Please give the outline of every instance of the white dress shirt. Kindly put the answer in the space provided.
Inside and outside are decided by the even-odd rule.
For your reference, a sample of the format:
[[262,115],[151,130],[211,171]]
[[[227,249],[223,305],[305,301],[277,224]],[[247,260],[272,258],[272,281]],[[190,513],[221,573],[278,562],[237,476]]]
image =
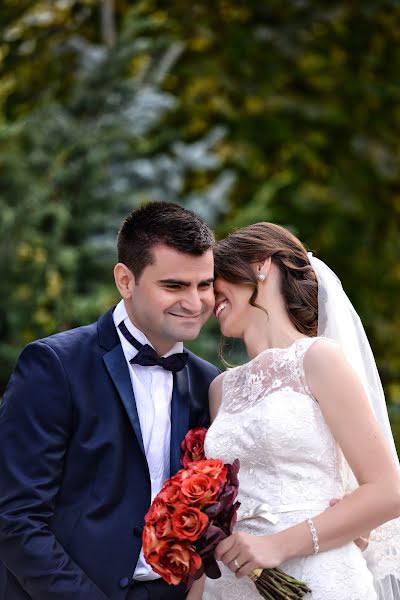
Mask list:
[[[145,452],[151,479],[151,497],[152,501],[160,490],[164,481],[170,476],[170,446],[171,424],[171,403],[173,384],[173,374],[157,365],[153,366],[145,366],[134,364],[129,362],[138,352],[119,330],[119,324],[123,321],[130,332],[140,343],[152,345],[143,333],[135,327],[129,318],[123,300],[121,300],[114,310],[113,316],[115,324],[129,369],[141,430]],[[133,577],[139,580],[151,580],[159,577],[144,560],[142,548]],[[178,341],[164,356],[183,351],[183,343]]]

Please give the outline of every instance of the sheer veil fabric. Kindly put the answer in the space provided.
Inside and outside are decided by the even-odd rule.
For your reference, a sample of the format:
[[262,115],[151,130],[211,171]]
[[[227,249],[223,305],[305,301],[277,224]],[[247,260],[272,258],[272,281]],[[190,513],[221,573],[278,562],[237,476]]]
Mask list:
[[[316,274],[318,282],[318,335],[327,337],[337,342],[350,363],[355,369],[364,384],[369,400],[395,460],[400,467],[388,416],[384,393],[374,357],[360,318],[343,289],[340,281],[333,271],[322,261],[308,253],[311,265]],[[400,517],[384,524],[371,533],[369,547],[363,554],[372,573],[379,600],[400,600]],[[352,491],[358,484],[349,466],[347,490]]]

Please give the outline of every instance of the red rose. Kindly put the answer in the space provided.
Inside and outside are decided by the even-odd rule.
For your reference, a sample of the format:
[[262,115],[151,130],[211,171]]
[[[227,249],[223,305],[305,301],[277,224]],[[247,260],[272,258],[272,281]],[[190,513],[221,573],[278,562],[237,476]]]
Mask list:
[[191,506],[202,508],[217,501],[221,487],[221,483],[219,481],[201,473],[192,472],[182,483],[181,488],[181,500]]
[[170,510],[164,501],[157,496],[145,517],[145,523],[153,526],[157,538],[163,538],[171,535],[172,529],[171,511]]
[[174,484],[179,485],[184,477],[185,473],[185,469],[180,469],[179,471],[172,476],[165,482],[164,482],[163,486]]
[[206,475],[211,478],[216,479],[222,484],[226,483],[227,475],[227,468],[222,460],[216,459],[208,459],[204,460],[198,461],[189,465],[189,467],[192,471]]
[[192,541],[196,541],[204,530],[208,523],[208,517],[197,508],[188,506],[184,504],[178,504],[172,516],[172,527],[173,533],[171,534],[179,539],[182,539]]
[[181,449],[182,449],[184,453],[180,463],[186,468],[190,462],[201,460],[205,459],[204,446],[204,442],[207,431],[207,428],[200,427],[189,430],[184,439],[181,445]]
[[162,516],[166,509],[168,512],[168,509],[164,501],[157,496],[153,502],[150,508],[145,516],[145,523],[149,523],[154,524],[160,516]]
[[146,524],[143,530],[142,539],[144,554],[145,556],[150,554],[155,551],[159,544],[159,541],[155,533],[155,527],[151,524]]
[[160,576],[169,584],[176,585],[187,581],[189,577],[194,575],[201,567],[202,561],[200,557],[194,550],[190,543],[180,542],[173,542],[166,540],[159,540],[157,546],[151,545],[148,552],[147,539],[147,534],[143,536],[143,547],[145,559]]
[[178,501],[180,494],[180,483],[166,483],[155,498],[161,500],[169,505],[174,505]]

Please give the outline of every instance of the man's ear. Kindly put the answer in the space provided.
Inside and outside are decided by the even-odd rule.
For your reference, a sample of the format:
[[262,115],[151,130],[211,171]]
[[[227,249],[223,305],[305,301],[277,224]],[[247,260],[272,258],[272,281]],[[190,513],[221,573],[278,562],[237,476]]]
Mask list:
[[133,288],[135,283],[135,279],[134,275],[130,269],[126,265],[122,263],[117,263],[114,268],[114,275],[116,286],[122,298],[126,300],[131,299],[133,294]]

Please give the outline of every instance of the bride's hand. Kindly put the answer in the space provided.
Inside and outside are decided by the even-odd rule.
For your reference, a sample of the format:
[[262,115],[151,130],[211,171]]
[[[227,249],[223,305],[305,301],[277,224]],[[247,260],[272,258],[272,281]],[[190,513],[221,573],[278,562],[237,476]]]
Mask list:
[[284,561],[278,544],[274,535],[266,536],[256,536],[244,533],[235,533],[230,536],[218,544],[215,550],[215,558],[223,562],[238,577],[242,577],[250,574],[254,569],[261,568],[273,568],[278,566]]

